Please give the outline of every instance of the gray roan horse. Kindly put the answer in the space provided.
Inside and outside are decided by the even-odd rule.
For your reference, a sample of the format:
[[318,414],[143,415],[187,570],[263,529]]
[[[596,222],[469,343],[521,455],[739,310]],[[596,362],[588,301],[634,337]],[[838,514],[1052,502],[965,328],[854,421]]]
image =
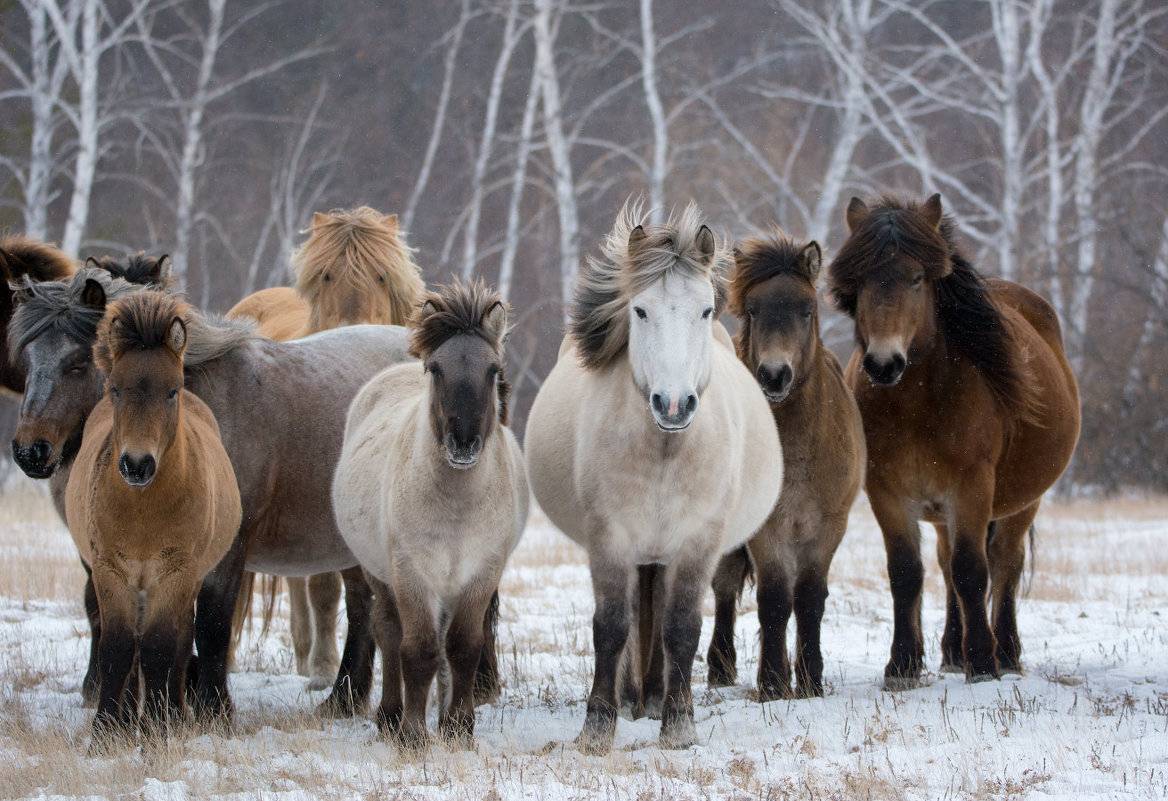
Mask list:
[[[187,387],[213,410],[239,485],[243,510],[241,530],[226,558],[206,577],[197,601],[195,641],[199,658],[194,706],[202,716],[231,715],[226,679],[233,613],[243,568],[292,577],[346,569],[348,633],[337,681],[320,711],[345,716],[364,706],[372,683],[373,640],[369,627],[370,590],[353,570],[356,561],[336,530],[330,498],[333,470],[341,448],[345,416],[350,400],[367,380],[387,366],[408,359],[406,329],[394,326],[353,326],[290,342],[276,342],[256,336],[250,324],[193,315],[185,360]],[[43,283],[24,289],[10,328],[12,355],[23,362],[29,376],[16,441],[37,437],[47,442],[49,457],[41,464],[21,464],[30,475],[53,475],[54,496],[59,498],[76,445],[61,449],[64,443],[78,441],[86,418],[101,396],[101,379],[89,354],[107,300],[137,289],[101,270],[86,268],[67,281]],[[96,607],[88,586],[86,607]]]

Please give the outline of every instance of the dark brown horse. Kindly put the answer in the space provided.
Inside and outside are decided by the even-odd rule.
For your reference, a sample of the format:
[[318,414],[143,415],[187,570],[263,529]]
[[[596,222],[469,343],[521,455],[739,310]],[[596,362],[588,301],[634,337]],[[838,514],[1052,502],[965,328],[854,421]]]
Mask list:
[[[786,640],[787,623],[794,612],[797,629],[795,693],[804,697],[823,695],[820,632],[828,590],[827,581],[831,561],[846,531],[848,515],[862,482],[865,457],[864,437],[859,410],[836,359],[820,340],[816,284],[822,262],[817,242],[800,244],[779,233],[772,236],[745,240],[735,252],[735,264],[730,277],[728,309],[740,322],[735,341],[738,356],[755,376],[771,406],[783,448],[784,470],[782,493],[772,514],[747,545],[757,576],[761,649],[757,683],[760,702],[791,697],[792,687]],[[713,581],[717,612],[715,629],[708,656],[710,685],[732,685],[737,677],[733,642],[736,605],[749,566],[744,549],[725,556]]]
[[25,381],[25,372],[22,366],[10,358],[8,343],[8,325],[14,310],[14,291],[11,285],[26,281],[32,282],[61,280],[73,274],[76,268],[75,263],[65,253],[54,246],[25,236],[15,235],[0,238],[0,387],[14,393],[23,393]]
[[[942,668],[962,670],[972,682],[1021,670],[1015,603],[1025,558],[1025,543],[1041,500],[1068,464],[1080,431],[1079,390],[1064,353],[1057,315],[1044,299],[1016,283],[983,279],[955,245],[952,221],[944,216],[939,194],[920,204],[884,198],[871,208],[855,197],[846,209],[850,234],[830,268],[830,290],[840,308],[854,319],[856,346],[846,373],[862,414],[868,449],[866,489],[885,540],[894,611],[894,636],[884,684],[891,689],[917,686],[923,666],[924,651],[920,617],[923,576],[918,521],[930,522],[937,528],[939,557],[948,589],[948,618],[942,644]],[[993,594],[992,625],[987,611],[987,593]]]

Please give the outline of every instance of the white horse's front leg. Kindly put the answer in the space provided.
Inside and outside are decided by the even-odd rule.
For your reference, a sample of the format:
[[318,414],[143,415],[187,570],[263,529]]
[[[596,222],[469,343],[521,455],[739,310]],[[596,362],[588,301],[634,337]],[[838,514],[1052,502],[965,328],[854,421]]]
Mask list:
[[577,742],[582,751],[593,754],[604,754],[610,750],[615,734],[618,709],[616,687],[620,662],[630,629],[630,596],[636,571],[634,566],[604,553],[597,547],[590,556],[590,565],[595,601],[595,610],[593,620],[593,639],[595,655],[595,668],[593,686],[589,696],[585,723]]
[[662,631],[666,672],[665,698],[662,710],[659,742],[662,748],[686,748],[697,743],[691,684],[692,670],[701,631],[701,606],[706,587],[710,584],[719,554],[716,549],[695,549],[689,553],[680,555],[667,567],[664,612]]

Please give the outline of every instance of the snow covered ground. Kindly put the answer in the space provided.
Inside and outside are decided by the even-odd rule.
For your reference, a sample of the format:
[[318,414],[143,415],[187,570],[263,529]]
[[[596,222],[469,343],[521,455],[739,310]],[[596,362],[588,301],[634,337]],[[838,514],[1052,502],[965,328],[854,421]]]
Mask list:
[[[405,758],[379,739],[369,720],[323,721],[309,715],[320,694],[308,693],[293,671],[285,615],[267,640],[246,640],[231,685],[238,711],[233,731],[175,742],[165,751],[92,759],[85,756],[91,710],[82,708],[79,687],[87,651],[87,632],[80,602],[81,574],[69,539],[40,492],[18,482],[0,496],[0,797],[265,798],[651,799],[1164,798],[1168,784],[1168,501],[1136,500],[1049,505],[1039,519],[1038,557],[1033,586],[1019,613],[1028,675],[969,687],[957,676],[933,675],[927,688],[891,695],[878,687],[891,636],[891,607],[879,534],[867,506],[859,504],[833,570],[824,634],[828,695],[825,699],[758,704],[749,697],[755,666],[757,625],[752,594],[744,599],[738,630],[741,688],[707,691],[704,661],[694,667],[699,746],[674,753],[656,748],[657,722],[620,720],[615,747],[608,757],[585,757],[573,747],[591,674],[591,595],[583,554],[540,518],[536,518],[504,578],[500,640],[505,691],[498,704],[478,710],[476,751],[454,753],[439,746],[423,757]],[[943,613],[931,530],[925,532],[928,579],[924,615],[929,665],[936,666]],[[700,654],[704,655],[713,621],[707,618]]]

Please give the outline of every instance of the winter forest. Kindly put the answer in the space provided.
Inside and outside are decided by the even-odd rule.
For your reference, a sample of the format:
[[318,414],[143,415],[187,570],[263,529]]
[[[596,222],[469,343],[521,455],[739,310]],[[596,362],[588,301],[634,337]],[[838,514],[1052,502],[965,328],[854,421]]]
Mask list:
[[[496,284],[515,308],[510,371],[517,395],[517,432],[536,389],[555,359],[567,296],[582,258],[596,248],[626,196],[640,194],[657,210],[697,199],[720,229],[737,238],[774,225],[821,242],[827,263],[846,232],[842,211],[852,195],[942,193],[967,251],[983,272],[1019,280],[1053,300],[1083,392],[1084,431],[1065,489],[1110,492],[1131,487],[1168,489],[1168,422],[1163,364],[1168,356],[1168,5],[1156,0],[746,0],[726,4],[662,0],[448,0],[438,3],[182,0],[3,0],[0,11],[0,229],[57,241],[69,254],[168,253],[192,303],[220,311],[257,288],[287,283],[289,257],[314,211],[365,204],[398,214],[430,282],[477,274]],[[824,337],[842,356],[851,348],[851,323],[829,314]]]

